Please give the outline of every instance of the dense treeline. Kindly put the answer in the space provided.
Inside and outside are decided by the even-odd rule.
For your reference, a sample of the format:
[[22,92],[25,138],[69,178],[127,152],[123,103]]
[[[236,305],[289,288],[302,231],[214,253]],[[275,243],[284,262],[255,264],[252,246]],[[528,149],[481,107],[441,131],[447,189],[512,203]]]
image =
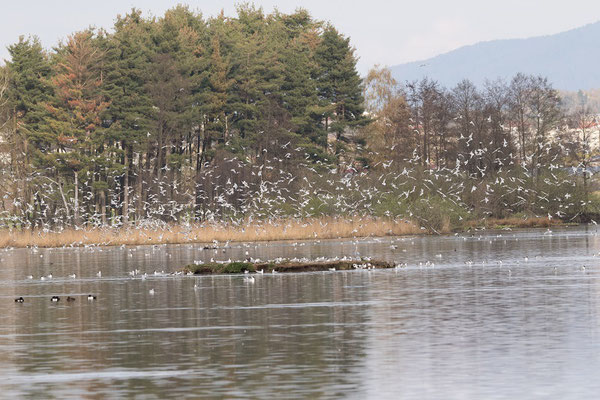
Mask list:
[[167,11],[163,17],[144,17],[137,9],[117,18],[112,31],[90,30],[75,33],[48,53],[36,38],[22,38],[9,48],[10,58],[0,72],[0,120],[2,136],[2,211],[3,225],[52,229],[57,226],[117,225],[150,221],[194,221],[333,214],[363,214],[415,218],[434,232],[447,217],[467,218],[467,214],[499,216],[518,214],[571,217],[590,212],[587,172],[578,187],[576,175],[568,175],[564,166],[588,167],[593,151],[594,120],[583,95],[568,116],[556,91],[545,78],[517,75],[508,83],[491,81],[482,91],[466,80],[449,90],[428,79],[399,85],[386,69],[374,68],[363,82],[356,71],[356,57],[348,39],[330,25],[313,19],[306,11],[264,14],[262,10],[243,4],[234,19],[222,15],[206,18],[182,5]]
[[[196,217],[201,217],[208,201],[214,198],[214,179],[207,179],[204,170],[234,156],[253,166],[266,158],[280,158],[282,167],[294,164],[291,154],[308,154],[313,162],[331,163],[333,159],[328,151],[327,134],[334,134],[337,140],[347,128],[365,123],[360,79],[355,68],[356,60],[348,40],[331,26],[315,20],[304,10],[288,15],[277,12],[267,15],[251,6],[239,6],[237,19],[222,15],[207,19],[181,6],[170,10],[161,18],[144,18],[138,10],[117,18],[112,33],[90,30],[73,34],[50,53],[46,53],[36,38],[22,38],[9,48],[11,58],[5,67],[8,83],[4,111],[7,123],[4,129],[10,155],[9,173],[16,178],[4,192],[12,194],[13,203],[35,222],[38,213],[53,215],[58,206],[77,225],[83,215],[98,217],[104,224],[110,216],[120,215],[125,223],[131,218],[144,218],[145,205],[152,202],[163,204],[173,200],[191,202]],[[38,188],[54,184],[53,197],[45,200]]]
[[[452,176],[451,181],[455,183],[456,204],[462,210],[474,211],[475,218],[483,216],[506,217],[512,215],[537,215],[582,221],[598,217],[598,198],[588,195],[598,186],[589,180],[597,170],[598,160],[592,165],[600,145],[600,125],[589,98],[580,91],[576,101],[564,102],[548,80],[542,77],[518,74],[509,81],[489,81],[480,89],[466,79],[450,89],[442,87],[437,82],[428,79],[400,84],[393,79],[388,69],[376,67],[369,72],[364,84],[366,107],[374,121],[362,131],[361,135],[368,148],[377,154],[383,166],[394,164],[404,169],[408,165],[439,178],[440,174]],[[421,194],[445,197],[448,192],[440,193],[439,188],[442,184],[438,182],[429,185]],[[420,175],[423,183],[428,181]]]
[[[508,83],[502,81],[488,82],[483,89],[476,88],[468,79],[461,82],[455,87],[448,89],[429,79],[399,85],[391,76],[390,71],[384,68],[374,68],[368,75],[365,82],[367,107],[377,120],[365,133],[365,139],[381,152],[387,152],[386,158],[400,160],[419,159],[422,165],[433,168],[465,168],[469,173],[484,176],[517,164],[536,174],[537,170],[560,164],[577,165],[577,161],[587,161],[598,146],[598,130],[596,126],[596,116],[591,112],[583,94],[567,113],[558,93],[544,77],[518,74]],[[595,139],[590,135],[596,131]]]

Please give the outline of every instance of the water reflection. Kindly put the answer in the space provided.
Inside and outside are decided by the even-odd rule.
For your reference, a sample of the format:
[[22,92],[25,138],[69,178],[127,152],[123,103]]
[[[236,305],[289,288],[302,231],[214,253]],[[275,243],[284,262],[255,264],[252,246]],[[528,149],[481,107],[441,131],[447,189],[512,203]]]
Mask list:
[[[269,397],[370,398],[594,398],[599,385],[594,378],[600,364],[598,348],[598,253],[600,245],[595,231],[571,227],[550,233],[543,231],[460,236],[237,245],[215,251],[189,245],[127,248],[48,249],[21,249],[0,251],[0,304],[0,371],[3,396],[56,398],[81,397],[174,397],[181,396],[243,398]],[[238,276],[181,277],[153,276],[154,270],[172,272],[196,260],[244,259],[247,251],[254,258],[344,256],[360,254],[409,264],[400,271],[349,272],[263,275],[250,284]],[[146,280],[130,278],[128,271],[135,269],[151,274]],[[64,296],[57,305],[49,302],[52,295]],[[16,296],[25,296],[25,304],[14,304]],[[96,302],[85,299],[90,292],[98,296]],[[63,301],[66,295],[77,297],[73,303]],[[53,279],[39,280],[51,273]]]

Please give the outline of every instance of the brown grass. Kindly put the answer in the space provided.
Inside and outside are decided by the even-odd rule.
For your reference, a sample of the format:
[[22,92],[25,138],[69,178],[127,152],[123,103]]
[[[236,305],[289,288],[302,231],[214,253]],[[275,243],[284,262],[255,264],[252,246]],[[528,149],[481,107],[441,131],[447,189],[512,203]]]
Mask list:
[[[239,225],[231,224],[210,224],[186,226],[176,225],[154,229],[133,227],[121,228],[68,229],[58,232],[6,230],[0,232],[0,247],[25,247],[29,246],[50,247],[97,245],[144,245],[225,242],[247,242],[289,240],[330,239],[341,238],[398,236],[431,233],[450,233],[450,226],[444,226],[442,232],[429,232],[412,222],[400,219],[361,217],[345,219],[325,217],[301,220],[296,219],[254,222]],[[563,224],[561,220],[544,218],[513,218],[499,219],[490,218],[465,222],[465,229],[472,228],[498,229],[503,227],[522,228],[548,227]]]
[[519,218],[513,217],[502,219],[490,218],[466,222],[467,228],[479,228],[483,227],[487,229],[496,229],[505,227],[516,228],[542,228],[564,224],[560,219],[551,219],[544,217]]
[[324,218],[301,220],[280,220],[264,222],[255,222],[237,225],[229,224],[213,224],[186,226],[177,225],[154,229],[129,227],[122,228],[67,229],[60,232],[52,232],[7,230],[0,232],[0,247],[24,247],[28,246],[47,247],[98,245],[141,245],[195,243],[210,243],[214,241],[250,242],[261,241],[319,239],[326,239],[377,236],[396,236],[428,233],[413,223],[401,219],[359,218],[341,219],[329,217]]

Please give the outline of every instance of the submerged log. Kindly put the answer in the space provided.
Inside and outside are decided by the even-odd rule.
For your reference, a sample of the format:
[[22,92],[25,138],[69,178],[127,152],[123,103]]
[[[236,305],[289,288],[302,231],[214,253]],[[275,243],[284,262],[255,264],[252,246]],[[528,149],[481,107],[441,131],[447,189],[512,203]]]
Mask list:
[[330,271],[362,270],[363,269],[384,269],[395,268],[394,264],[388,262],[376,260],[349,260],[337,261],[309,262],[284,261],[282,262],[261,262],[257,263],[247,262],[217,263],[192,264],[185,267],[183,272],[199,275],[210,274],[228,274],[251,273],[261,272],[270,273],[274,272],[279,273],[307,272]]

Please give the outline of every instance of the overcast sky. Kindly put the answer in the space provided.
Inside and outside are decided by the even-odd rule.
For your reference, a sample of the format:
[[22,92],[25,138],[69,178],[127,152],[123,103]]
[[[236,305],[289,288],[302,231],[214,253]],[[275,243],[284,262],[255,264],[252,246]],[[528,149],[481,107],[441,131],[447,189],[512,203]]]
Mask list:
[[[469,44],[492,39],[519,38],[557,33],[600,20],[600,0],[407,0],[257,0],[253,3],[270,13],[276,5],[281,12],[290,12],[299,7],[307,8],[314,17],[332,22],[341,32],[350,37],[360,59],[358,66],[360,72],[365,73],[373,64],[391,65],[424,59]],[[187,1],[153,0],[1,0],[0,5],[0,60],[8,57],[7,46],[16,41],[21,34],[33,34],[39,36],[45,46],[49,48],[70,33],[91,26],[110,28],[117,14],[124,14],[132,7],[137,7],[147,14],[160,15],[167,9],[179,3],[184,3],[208,16],[215,15],[222,9],[230,16],[235,16],[235,5],[239,1],[223,0],[191,0]]]

